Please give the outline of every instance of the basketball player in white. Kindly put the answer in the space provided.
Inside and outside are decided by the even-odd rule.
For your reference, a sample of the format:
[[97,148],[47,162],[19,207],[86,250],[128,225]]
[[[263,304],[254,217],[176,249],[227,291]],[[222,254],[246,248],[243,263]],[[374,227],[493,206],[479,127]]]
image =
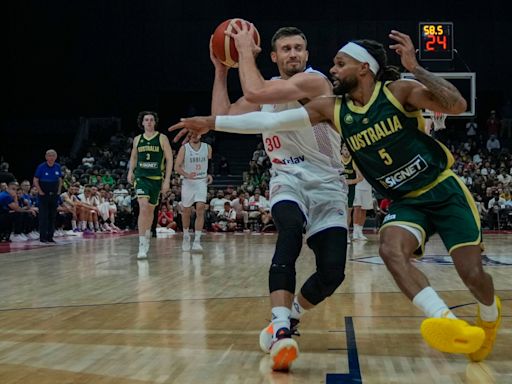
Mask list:
[[[339,157],[341,139],[339,133],[328,124],[319,124],[310,130],[263,133],[263,145],[272,163],[270,189],[272,216],[278,230],[277,242],[269,273],[269,283],[272,312],[272,322],[260,333],[260,347],[271,354],[274,370],[288,370],[299,353],[298,344],[291,338],[303,313],[321,302],[335,291],[343,281],[346,257],[347,221],[346,209],[347,199],[347,187],[341,174],[343,170]],[[274,112],[297,108],[315,97],[332,95],[332,86],[326,77],[319,72],[306,67],[308,56],[306,36],[298,29],[293,27],[280,28],[272,39],[271,60],[277,64],[280,76],[268,81],[264,80],[255,63],[255,56],[259,51],[252,38],[253,25],[248,30],[244,22],[242,29],[235,25],[236,33],[232,34],[239,53],[239,73],[244,96],[231,105],[226,84],[228,68],[223,65],[210,53],[215,69],[215,78],[212,95],[212,115],[228,114],[232,115],[261,110]],[[317,270],[304,284],[296,297],[295,264],[302,247],[304,230],[308,245],[315,253]],[[237,133],[260,133],[244,131],[244,127],[237,127],[227,131]]]
[[364,236],[363,231],[364,224],[366,220],[366,211],[373,209],[373,204],[372,187],[364,177],[363,180],[356,184],[355,189],[355,195],[353,204],[354,212],[353,240],[357,240],[364,241],[368,240],[366,236]]
[[204,224],[205,205],[207,194],[207,185],[212,182],[212,177],[208,172],[209,161],[212,159],[212,150],[211,146],[200,141],[199,137],[194,137],[186,144],[180,148],[176,158],[175,167],[175,171],[182,176],[182,199],[183,211],[182,215],[183,233],[182,251],[189,251],[191,247],[189,230],[192,207],[195,203],[196,216],[195,223],[195,237],[192,246],[192,251],[202,251],[202,247],[200,241]]

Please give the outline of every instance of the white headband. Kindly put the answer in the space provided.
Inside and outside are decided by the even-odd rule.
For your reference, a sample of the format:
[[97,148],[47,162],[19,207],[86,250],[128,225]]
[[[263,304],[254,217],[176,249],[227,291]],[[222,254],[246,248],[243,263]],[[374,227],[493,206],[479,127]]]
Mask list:
[[338,52],[342,52],[347,54],[357,60],[364,63],[368,63],[371,71],[376,75],[379,71],[380,67],[378,63],[372,55],[363,47],[355,43],[349,42],[341,48]]

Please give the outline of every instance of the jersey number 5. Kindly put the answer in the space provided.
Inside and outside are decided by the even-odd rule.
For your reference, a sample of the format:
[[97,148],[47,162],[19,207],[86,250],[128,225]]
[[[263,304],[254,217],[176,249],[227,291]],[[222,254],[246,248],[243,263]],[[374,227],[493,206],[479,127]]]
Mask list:
[[281,144],[278,136],[274,136],[270,137],[265,138],[265,142],[267,149],[268,152],[272,152],[275,149],[279,149],[281,146]]
[[383,148],[378,151],[378,152],[385,165],[390,165],[394,162],[389,154],[390,153],[387,153],[385,148]]

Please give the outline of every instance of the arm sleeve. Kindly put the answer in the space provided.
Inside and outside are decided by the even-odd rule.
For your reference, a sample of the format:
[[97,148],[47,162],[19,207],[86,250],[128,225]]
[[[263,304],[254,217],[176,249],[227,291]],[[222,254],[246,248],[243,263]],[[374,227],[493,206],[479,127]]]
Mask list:
[[312,128],[307,111],[302,107],[280,112],[253,112],[241,115],[229,116],[217,116],[215,122],[215,130],[224,132],[246,134],[271,133],[271,132],[288,131],[307,129]]

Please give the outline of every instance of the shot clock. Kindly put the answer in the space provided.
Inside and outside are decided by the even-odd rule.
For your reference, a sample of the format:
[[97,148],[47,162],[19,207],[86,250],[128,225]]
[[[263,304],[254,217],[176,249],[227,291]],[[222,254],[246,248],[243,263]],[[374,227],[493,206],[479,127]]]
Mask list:
[[419,22],[419,60],[424,61],[446,61],[453,60],[453,22]]

